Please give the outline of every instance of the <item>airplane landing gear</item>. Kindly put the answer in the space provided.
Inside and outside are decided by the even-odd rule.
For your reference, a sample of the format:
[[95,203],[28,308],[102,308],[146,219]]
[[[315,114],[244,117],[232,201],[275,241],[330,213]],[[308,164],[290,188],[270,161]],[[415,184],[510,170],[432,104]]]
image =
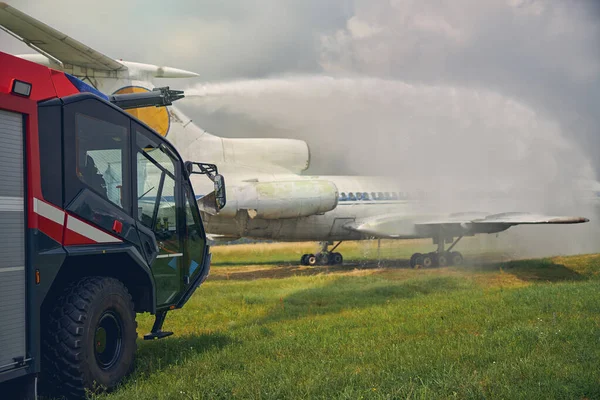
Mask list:
[[318,265],[341,265],[343,262],[343,257],[341,253],[337,252],[332,252],[343,242],[339,241],[329,252],[328,248],[333,242],[321,242],[321,251],[316,254],[304,254],[301,258],[301,265],[307,265],[311,266]]
[[424,254],[418,253],[413,254],[410,259],[410,267],[413,268],[421,267],[428,268],[435,266],[443,267],[446,266],[457,266],[462,264],[464,259],[461,253],[456,251],[451,251],[462,238],[462,236],[457,238],[447,250],[444,249],[444,238],[440,237],[435,240],[434,238],[434,243],[438,245],[438,251]]

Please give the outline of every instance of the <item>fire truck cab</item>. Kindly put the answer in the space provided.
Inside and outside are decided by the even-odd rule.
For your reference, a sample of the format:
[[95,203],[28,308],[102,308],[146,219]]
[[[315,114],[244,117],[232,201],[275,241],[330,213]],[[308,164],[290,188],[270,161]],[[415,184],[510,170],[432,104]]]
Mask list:
[[136,313],[148,312],[156,315],[155,325],[146,340],[170,335],[161,329],[167,311],[182,307],[208,275],[210,263],[209,248],[189,176],[189,171],[177,151],[168,141],[85,83],[67,74],[0,52],[0,382],[22,383],[24,397],[34,397],[37,377],[44,394],[80,399],[89,390],[110,390],[131,371],[136,345]]

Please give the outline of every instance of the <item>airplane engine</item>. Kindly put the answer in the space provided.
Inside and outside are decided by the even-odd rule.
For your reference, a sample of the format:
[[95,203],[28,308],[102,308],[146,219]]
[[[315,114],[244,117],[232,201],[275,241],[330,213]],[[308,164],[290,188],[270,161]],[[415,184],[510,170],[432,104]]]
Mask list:
[[222,216],[234,217],[239,210],[246,210],[251,218],[271,219],[294,218],[305,217],[317,214],[322,214],[332,210],[337,206],[338,198],[338,190],[334,183],[321,180],[299,180],[297,181],[258,182],[234,188],[231,192],[227,191],[227,204],[218,214]]
[[307,143],[301,140],[268,138],[262,139],[230,138],[222,138],[223,152],[224,161],[244,165],[275,165],[286,169],[294,173],[299,173],[305,170],[309,167],[310,159],[310,152]]

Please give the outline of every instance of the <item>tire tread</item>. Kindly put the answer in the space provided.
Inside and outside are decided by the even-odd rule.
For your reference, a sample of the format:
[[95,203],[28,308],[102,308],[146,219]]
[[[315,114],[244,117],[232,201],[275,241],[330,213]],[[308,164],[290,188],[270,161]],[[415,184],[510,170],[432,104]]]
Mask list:
[[[114,278],[94,276],[84,278],[67,286],[56,302],[52,311],[48,316],[48,329],[44,332],[42,342],[42,376],[45,381],[50,393],[69,398],[85,398],[87,386],[84,380],[82,370],[84,361],[82,341],[84,334],[84,324],[91,311],[94,299],[104,292],[119,292],[127,297],[131,314],[135,317],[134,305],[131,296],[122,282]],[[137,333],[137,320],[134,324]],[[134,341],[134,346],[138,345]],[[131,372],[131,367],[127,373]]]

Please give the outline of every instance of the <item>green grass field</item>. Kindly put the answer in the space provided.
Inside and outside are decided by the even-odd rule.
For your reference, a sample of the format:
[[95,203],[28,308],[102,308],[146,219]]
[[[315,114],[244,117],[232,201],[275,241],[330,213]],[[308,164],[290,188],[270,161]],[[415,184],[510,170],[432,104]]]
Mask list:
[[[171,338],[152,342],[140,341],[135,373],[116,391],[96,399],[202,399],[229,398],[280,399],[284,398],[411,399],[469,398],[484,399],[600,399],[600,254],[535,260],[507,261],[500,255],[473,255],[465,266],[439,269],[409,270],[406,259],[387,261],[379,268],[376,260],[369,260],[362,245],[349,243],[342,248],[349,262],[339,267],[300,267],[292,263],[315,245],[305,244],[268,244],[213,247],[215,264],[209,278],[183,309],[169,314],[164,329],[176,332]],[[395,255],[431,247],[427,242],[407,242]],[[138,316],[140,335],[149,331],[153,320],[149,315]]]

